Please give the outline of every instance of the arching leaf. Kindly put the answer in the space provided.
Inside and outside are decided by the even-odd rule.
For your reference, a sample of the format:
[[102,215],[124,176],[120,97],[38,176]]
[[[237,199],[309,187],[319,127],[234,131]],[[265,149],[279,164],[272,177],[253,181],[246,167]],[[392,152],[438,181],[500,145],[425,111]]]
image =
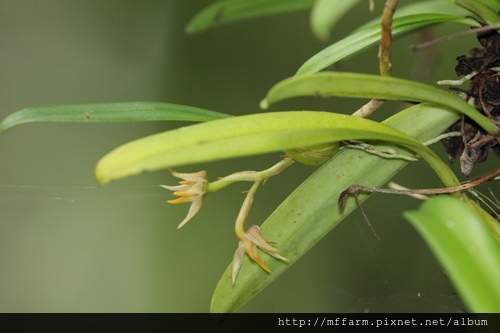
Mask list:
[[492,24],[500,22],[500,17],[499,13],[500,9],[500,2],[497,0],[448,0],[464,8],[478,16],[482,20],[486,23]]
[[490,134],[500,134],[499,129],[490,119],[480,113],[473,107],[463,100],[443,90],[429,85],[398,78],[364,74],[332,72],[323,72],[314,74],[297,76],[283,80],[271,88],[261,104],[261,108],[266,109],[269,105],[288,98],[303,96],[320,96],[324,97],[333,96],[365,98],[374,98],[390,100],[402,100],[418,102],[430,102],[444,105],[464,114],[476,122]]
[[[324,49],[305,62],[297,71],[296,75],[316,73],[324,69],[338,61],[365,49],[369,46],[379,42],[381,34],[381,30],[380,23],[376,23],[355,32]],[[478,26],[477,22],[471,19],[443,14],[419,14],[401,17],[393,20],[393,36],[412,31],[416,29],[435,24],[447,22],[451,22],[464,24],[468,26]]]
[[206,121],[230,117],[230,115],[189,106],[168,103],[152,102],[122,102],[118,103],[105,103],[83,104],[60,105],[33,107],[27,108],[16,112],[10,115],[0,123],[0,133],[18,125],[34,122],[127,122],[150,121]]
[[142,138],[123,145],[110,152],[98,162],[95,172],[96,180],[101,184],[146,172],[177,166],[260,154],[345,140],[365,139],[382,140],[402,145],[412,150],[426,160],[447,186],[454,186],[459,182],[446,165],[429,149],[413,138],[388,126],[363,118],[326,112],[308,111],[290,111],[286,112],[263,113],[222,119],[180,128]]
[[[266,264],[271,269],[271,273],[265,272],[245,257],[235,285],[231,281],[231,265],[226,269],[217,286],[212,299],[211,312],[223,313],[236,311],[264,288],[275,280],[310,249],[333,228],[358,206],[352,197],[348,199],[345,209],[341,212],[336,204],[341,192],[351,185],[358,184],[374,187],[380,187],[404,167],[408,162],[402,160],[386,159],[356,150],[344,149],[323,165],[284,200],[261,226],[262,235],[275,243],[281,254],[290,260],[289,264],[265,256]],[[385,124],[411,135],[422,141],[427,141],[437,136],[460,117],[449,109],[427,104],[420,104],[403,111],[383,122]],[[402,154],[413,156],[411,152],[396,146],[389,146]],[[360,192],[359,197],[362,202],[369,196]],[[250,214],[248,223],[252,223]]]
[[315,0],[228,0],[216,2],[206,7],[192,18],[186,26],[186,32],[191,34],[200,32],[212,27],[222,24],[233,22],[256,17],[303,10],[310,8]]

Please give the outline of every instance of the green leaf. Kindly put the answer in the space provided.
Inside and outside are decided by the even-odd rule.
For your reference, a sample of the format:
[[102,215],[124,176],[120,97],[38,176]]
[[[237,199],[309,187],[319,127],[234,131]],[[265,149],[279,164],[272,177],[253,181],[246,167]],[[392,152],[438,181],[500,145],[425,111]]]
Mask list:
[[219,1],[208,6],[201,11],[190,20],[186,27],[186,32],[192,34],[200,32],[221,24],[229,23],[246,19],[289,12],[304,10],[310,8],[315,0],[228,0],[223,1]]
[[[316,73],[341,60],[362,50],[380,41],[381,33],[380,23],[376,23],[357,31],[324,49],[305,62],[299,69],[296,75]],[[416,14],[393,19],[393,35],[397,36],[405,32],[409,32],[416,29],[440,23],[451,22],[465,24],[469,26],[477,26],[477,22],[473,20],[455,16],[440,14]]]
[[447,0],[465,8],[468,8],[476,6],[482,6],[486,7],[490,10],[498,13],[500,10],[500,1],[496,0]]
[[477,0],[480,2],[484,5],[488,6],[490,8],[494,11],[500,14],[500,1],[496,0]]
[[[274,241],[281,255],[291,260],[289,265],[264,254],[263,258],[271,271],[269,275],[245,257],[235,285],[231,283],[231,265],[226,269],[217,286],[211,302],[211,312],[220,313],[233,312],[237,310],[289,268],[345,217],[358,207],[352,197],[348,198],[345,209],[341,212],[336,204],[341,192],[351,185],[356,184],[374,187],[380,187],[402,169],[408,162],[401,160],[387,159],[355,150],[343,149],[322,166],[283,201],[261,226],[263,238]],[[386,120],[384,124],[393,127],[414,137],[423,142],[432,139],[458,120],[459,116],[450,109],[429,104],[420,104],[402,111]],[[402,154],[413,156],[411,152],[396,146],[388,146]],[[362,202],[369,196],[360,192],[359,197]],[[247,224],[252,223],[250,214]]]
[[317,0],[312,7],[310,22],[312,32],[319,40],[327,40],[330,36],[330,32],[340,19],[352,8],[362,0],[347,0],[341,1],[321,0]]
[[[400,2],[400,4],[395,12],[393,17],[397,18],[405,16],[420,14],[443,14],[466,18],[471,13],[465,9],[450,2],[441,0],[424,0],[405,5]],[[364,23],[356,30],[360,30],[368,26],[375,24],[380,24],[380,17]]]
[[423,204],[419,210],[407,212],[404,215],[423,237],[443,267],[457,289],[460,296],[471,311],[479,313],[500,313],[500,285],[498,281],[500,274],[500,244],[492,235],[478,214],[470,205],[450,196],[433,197]]
[[58,105],[27,108],[11,114],[0,123],[0,133],[15,126],[27,123],[36,122],[130,122],[168,120],[169,121],[206,121],[230,117],[230,115],[189,106],[166,103],[154,102],[123,102],[119,103],[106,103],[84,104]]
[[496,0],[477,0],[477,2],[481,3],[486,6],[490,8],[493,11],[499,14],[500,14],[500,1]]
[[366,139],[381,140],[400,144],[412,150],[426,160],[447,186],[458,185],[458,180],[445,164],[429,149],[413,138],[388,126],[363,118],[326,112],[304,111],[290,111],[286,112],[263,113],[222,119],[180,128],[142,138],[120,146],[102,158],[96,166],[95,175],[97,181],[101,184],[138,174],[145,171],[152,171],[177,166],[253,155],[346,140]]
[[500,17],[499,13],[500,9],[499,1],[495,0],[448,0],[466,9],[480,18],[485,22],[491,24],[500,22]]
[[261,104],[261,108],[266,109],[269,105],[285,99],[300,96],[320,96],[324,97],[333,96],[386,99],[391,100],[404,100],[418,102],[430,102],[444,105],[464,114],[475,121],[490,134],[500,134],[500,129],[489,119],[480,113],[473,107],[463,100],[443,90],[429,85],[398,78],[364,74],[331,72],[322,72],[314,74],[297,76],[283,80],[272,87]]

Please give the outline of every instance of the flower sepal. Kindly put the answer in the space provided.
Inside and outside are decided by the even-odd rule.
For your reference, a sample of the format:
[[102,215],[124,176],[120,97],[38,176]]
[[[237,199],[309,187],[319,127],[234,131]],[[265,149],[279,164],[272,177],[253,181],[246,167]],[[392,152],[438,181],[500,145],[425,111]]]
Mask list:
[[192,202],[187,215],[183,221],[179,224],[178,229],[185,225],[200,209],[206,194],[207,184],[208,184],[206,171],[202,171],[194,173],[179,173],[169,169],[172,175],[183,180],[179,181],[179,185],[175,186],[159,185],[164,188],[173,191],[173,194],[179,197],[178,198],[166,201],[171,204],[176,204],[188,202]]
[[232,277],[232,283],[235,284],[237,276],[242,264],[243,257],[245,253],[264,270],[269,273],[270,270],[263,260],[257,248],[259,248],[270,255],[285,262],[289,262],[289,260],[279,254],[279,250],[271,246],[272,243],[265,240],[261,234],[260,229],[257,225],[253,225],[244,233],[239,242],[238,248],[235,253],[233,258]]

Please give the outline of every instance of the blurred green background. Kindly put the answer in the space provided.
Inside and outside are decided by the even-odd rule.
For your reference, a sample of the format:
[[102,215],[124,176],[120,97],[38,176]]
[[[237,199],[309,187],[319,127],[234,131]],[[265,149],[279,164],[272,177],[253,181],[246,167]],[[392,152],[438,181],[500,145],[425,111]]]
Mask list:
[[[173,196],[157,185],[178,182],[167,172],[153,172],[99,187],[93,177],[93,168],[100,157],[119,145],[142,136],[182,126],[189,123],[77,124],[26,124],[0,135],[0,312],[208,312],[212,293],[238,244],[232,227],[249,184],[236,184],[207,198],[200,213],[181,230],[175,229],[188,211],[188,205],[171,206],[165,202]],[[257,19],[219,27],[198,35],[188,36],[183,31],[190,18],[212,1],[153,0],[149,1],[73,1],[1,0],[0,5],[0,119],[29,106],[90,102],[161,101],[195,106],[236,115],[259,112],[258,103],[273,84],[291,75],[311,56],[380,12],[370,13],[364,2],[339,23],[330,42],[316,41],[309,30],[308,11]],[[455,312],[463,309],[458,295],[419,235],[401,216],[402,210],[415,209],[421,204],[413,199],[379,194],[363,205],[381,239],[377,241],[358,210],[345,220],[289,270],[242,308],[240,312]],[[453,24],[426,31],[426,35],[409,35],[394,42],[393,75],[433,83],[439,79],[454,79],[455,57],[477,46],[473,35],[441,45],[431,57],[409,51],[408,45],[461,30],[463,26]],[[260,224],[315,168],[295,165],[278,177],[272,178],[258,193],[246,225]],[[265,169],[280,160],[279,153],[178,168],[184,172],[207,169],[210,181],[236,171]],[[352,113],[364,100],[305,98],[280,103],[273,110],[309,109]],[[408,187],[437,187],[440,183],[424,163],[411,163],[394,180]],[[376,46],[337,65],[334,70],[373,73],[379,72]],[[401,108],[403,104],[387,103],[374,118],[383,119]],[[494,168],[494,158],[478,167],[473,176]],[[482,193],[498,192],[498,185],[489,184]],[[444,157],[442,146],[436,144],[436,151]]]

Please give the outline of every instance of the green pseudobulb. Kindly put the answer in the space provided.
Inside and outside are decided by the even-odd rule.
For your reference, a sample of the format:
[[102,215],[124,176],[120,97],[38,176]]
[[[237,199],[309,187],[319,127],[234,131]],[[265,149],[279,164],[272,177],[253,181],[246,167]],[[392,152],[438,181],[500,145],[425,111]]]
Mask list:
[[340,142],[333,142],[329,143],[312,146],[297,148],[286,150],[285,153],[290,157],[301,164],[314,166],[322,164],[331,158],[338,150],[340,146]]

